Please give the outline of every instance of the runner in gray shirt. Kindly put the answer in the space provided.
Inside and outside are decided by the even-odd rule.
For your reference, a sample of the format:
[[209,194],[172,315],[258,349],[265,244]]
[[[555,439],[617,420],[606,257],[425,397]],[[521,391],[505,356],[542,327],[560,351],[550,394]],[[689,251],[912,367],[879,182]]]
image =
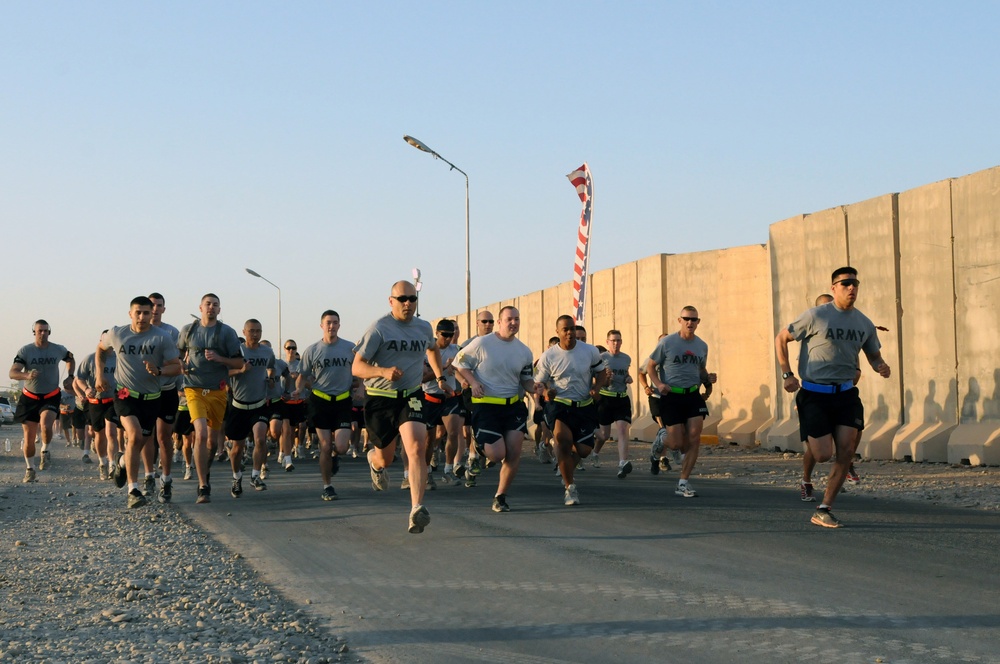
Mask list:
[[495,333],[479,337],[459,352],[455,362],[456,369],[470,386],[472,394],[472,425],[476,443],[482,454],[495,463],[501,463],[499,482],[492,508],[496,512],[510,511],[506,496],[518,471],[528,414],[524,401],[525,392],[534,390],[532,354],[529,348],[517,338],[520,324],[519,310],[511,306],[504,306],[499,313],[499,328]]
[[[98,460],[99,479],[104,480],[109,479],[114,461],[117,457],[117,440],[114,410],[114,392],[111,387],[117,362],[115,353],[110,353],[105,356],[104,375],[109,388],[102,392],[96,389],[97,380],[96,353],[90,353],[82,361],[77,371],[77,385],[84,393],[88,403],[88,418],[93,434]],[[108,333],[106,329],[101,335],[101,339]]]
[[145,505],[146,499],[138,487],[137,477],[140,455],[154,429],[159,409],[157,401],[160,397],[160,375],[178,375],[181,370],[177,349],[170,337],[151,326],[152,302],[144,295],[131,300],[129,313],[131,325],[111,328],[98,344],[95,354],[97,382],[96,389],[100,392],[108,391],[110,385],[104,374],[105,357],[112,352],[116,355],[115,381],[116,385],[115,411],[127,436],[124,459],[126,478],[129,485],[127,503],[130,508]]
[[[427,489],[436,490],[432,462],[439,445],[439,430],[446,430],[445,461],[442,482],[446,484],[458,484],[458,478],[452,473],[452,463],[458,453],[464,454],[464,439],[463,431],[466,413],[463,397],[460,393],[453,362],[459,351],[459,346],[453,342],[458,327],[453,320],[441,319],[435,326],[435,341],[440,353],[446,380],[443,384],[438,382],[428,362],[424,360],[422,389],[424,398],[425,422],[428,432],[427,450],[425,459],[428,465]],[[404,477],[400,489],[409,489],[408,471],[404,470]],[[452,390],[452,396],[446,396],[444,386]],[[475,478],[470,475],[467,479],[471,480],[470,486],[474,486]]]
[[273,352],[270,348],[261,344],[262,327],[258,319],[248,319],[242,331],[246,341],[240,349],[245,363],[242,368],[230,370],[230,380],[232,387],[232,400],[226,416],[225,436],[231,443],[229,455],[233,477],[231,494],[235,499],[242,495],[242,464],[248,436],[252,434],[254,439],[251,485],[258,492],[267,488],[260,476],[262,467],[267,455],[266,435],[269,418],[268,397],[269,381],[273,375],[275,360]]
[[393,462],[397,434],[402,441],[407,457],[410,483],[411,507],[408,531],[421,534],[430,521],[429,513],[422,504],[426,481],[425,459],[427,438],[420,387],[425,355],[439,383],[445,381],[441,359],[430,324],[415,317],[418,299],[414,284],[400,280],[393,285],[389,299],[391,312],[378,320],[367,330],[355,348],[353,374],[365,381],[367,396],[365,405],[366,423],[370,441],[375,447],[368,453],[373,489],[380,491],[387,489],[389,481],[387,467]]
[[[161,380],[161,397],[158,401],[160,409],[158,414],[156,426],[156,439],[159,445],[159,460],[162,470],[160,477],[160,488],[157,500],[162,503],[171,502],[172,493],[173,430],[177,418],[179,402],[178,386],[181,382],[177,376],[163,376]],[[179,329],[161,320],[165,309],[165,300],[162,294],[154,292],[148,296],[153,304],[152,326],[169,336],[175,345],[179,338]],[[144,495],[150,495],[155,485],[153,480],[156,460],[156,447],[149,445],[143,449],[143,461],[145,472]]]
[[617,441],[619,461],[617,477],[623,480],[632,470],[632,464],[628,457],[629,426],[631,422],[632,406],[627,390],[632,381],[630,373],[631,357],[621,351],[622,337],[620,330],[613,329],[608,332],[606,340],[609,350],[601,355],[610,370],[609,384],[599,390],[598,415],[599,428],[595,434],[596,442],[593,457],[593,465],[599,467],[599,453],[613,432]]
[[565,486],[564,505],[578,505],[580,501],[574,478],[574,470],[580,461],[591,453],[594,443],[594,432],[597,426],[597,412],[591,394],[607,383],[606,365],[596,347],[577,340],[575,320],[565,314],[557,319],[556,328],[559,344],[548,348],[539,359],[535,379],[537,392],[546,396],[545,419],[553,434],[558,464]]
[[[468,441],[469,464],[467,471],[456,459],[456,472],[459,479],[466,474],[466,486],[474,486],[476,476],[480,473],[482,468],[481,459],[473,439],[473,431],[471,426],[465,425],[464,430],[464,442]],[[475,318],[476,334],[459,345],[460,349],[467,347],[474,340],[482,336],[486,336],[493,333],[495,322],[493,314],[487,310],[478,311]],[[466,412],[471,414],[472,406],[471,391],[468,385],[462,384],[462,394]]]
[[[861,286],[853,267],[841,267],[831,274],[833,302],[809,310],[777,335],[775,341],[777,359],[782,372],[783,387],[788,392],[797,392],[796,401],[801,427],[814,458],[821,463],[837,455],[827,483],[823,501],[811,517],[812,524],[835,529],[842,525],[830,510],[843,485],[852,457],[858,430],[864,428],[864,409],[854,383],[859,352],[864,352],[872,368],[885,379],[891,375],[890,366],[883,360],[874,324],[854,306]],[[800,341],[799,369],[802,374],[802,384],[791,370],[788,348],[789,341]]]
[[661,338],[651,355],[646,367],[648,377],[661,396],[660,410],[664,428],[659,429],[654,445],[658,448],[662,445],[684,454],[676,495],[687,498],[697,497],[697,493],[688,481],[697,460],[703,423],[708,412],[704,396],[699,393],[701,386],[715,384],[717,375],[706,371],[708,345],[694,334],[700,322],[697,309],[692,306],[682,308],[678,320],[680,331]]
[[36,439],[41,425],[41,463],[37,469],[46,469],[50,462],[49,446],[53,433],[53,425],[59,414],[60,397],[59,362],[66,362],[68,371],[66,385],[70,385],[76,364],[73,355],[63,346],[49,342],[51,329],[47,321],[39,319],[33,325],[34,342],[23,347],[16,354],[9,373],[10,380],[25,381],[15,413],[15,422],[22,425],[23,435],[22,450],[26,465],[24,482],[36,482]]
[[336,311],[326,310],[321,315],[320,328],[323,334],[322,339],[309,346],[301,355],[300,372],[296,385],[300,393],[308,395],[308,405],[309,419],[316,430],[320,449],[319,463],[323,485],[322,500],[331,501],[338,497],[331,479],[339,470],[340,462],[339,455],[346,454],[350,445],[352,424],[351,386],[353,381],[354,343],[339,337],[340,317]]

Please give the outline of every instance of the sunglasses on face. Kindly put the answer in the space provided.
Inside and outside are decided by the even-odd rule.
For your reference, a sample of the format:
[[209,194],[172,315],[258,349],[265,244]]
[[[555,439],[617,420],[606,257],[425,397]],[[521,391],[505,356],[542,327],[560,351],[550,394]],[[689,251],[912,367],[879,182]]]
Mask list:
[[391,297],[401,303],[406,303],[410,302],[415,303],[418,301],[418,296],[414,295],[406,295],[402,296],[393,296]]
[[438,331],[438,335],[439,334],[443,337],[447,338],[451,338],[455,335],[453,334],[455,333],[451,332]]
[[856,287],[860,285],[860,280],[851,278],[853,279],[843,279],[833,283],[835,285],[839,284],[845,287]]
[[297,350],[297,346],[287,346],[286,345],[285,350]]
[[700,322],[700,318],[696,317],[681,317],[681,320],[688,322]]
[[478,321],[482,324],[490,325],[494,324],[495,321],[493,320],[480,320]]

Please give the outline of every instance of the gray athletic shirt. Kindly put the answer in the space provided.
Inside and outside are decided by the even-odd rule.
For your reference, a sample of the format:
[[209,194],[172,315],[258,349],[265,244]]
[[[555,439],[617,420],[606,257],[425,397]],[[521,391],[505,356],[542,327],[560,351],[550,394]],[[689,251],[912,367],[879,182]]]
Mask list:
[[183,386],[200,389],[223,389],[227,383],[229,367],[219,362],[206,360],[203,353],[207,349],[212,349],[225,358],[240,358],[240,342],[234,329],[218,320],[215,325],[206,328],[198,320],[186,325],[181,329],[177,343],[177,349],[183,354],[187,351],[186,361],[188,372],[184,377]]
[[[646,369],[651,358],[650,357],[646,357],[639,366],[638,369],[640,373],[645,374],[647,373]],[[651,381],[648,381],[648,384],[653,388],[652,392],[648,396],[651,398],[660,398],[660,393],[656,390]],[[659,368],[657,365],[657,372],[659,372]]]
[[592,385],[592,378],[605,370],[606,365],[596,347],[578,340],[572,350],[564,350],[558,345],[553,345],[544,352],[539,360],[535,380],[540,383],[549,383],[555,388],[557,397],[577,401],[583,401],[589,398]]
[[262,345],[252,348],[242,344],[241,351],[244,359],[249,366],[246,372],[234,374],[231,378],[233,399],[243,404],[252,404],[266,399],[268,390],[268,369],[274,367],[275,361],[272,349]]
[[[89,387],[96,389],[96,353],[91,353],[84,358],[77,370],[77,378],[83,382]],[[114,374],[117,363],[117,357],[113,352],[106,354],[105,359],[104,376],[106,381],[109,386],[109,390],[105,392],[98,392],[94,398],[105,399],[113,397],[115,384],[114,378]]]
[[354,358],[354,343],[339,337],[334,343],[328,344],[321,340],[311,345],[301,354],[300,371],[303,375],[312,378],[312,388],[331,396],[337,396],[350,390],[353,378],[352,371],[352,366]]
[[273,367],[275,379],[273,384],[269,389],[268,394],[268,398],[273,402],[281,399],[284,392],[284,382],[283,375],[288,369],[288,363],[281,359],[275,359]]
[[160,393],[160,377],[149,373],[143,361],[148,361],[157,367],[162,367],[168,361],[178,357],[178,352],[171,338],[156,327],[151,327],[143,333],[135,333],[129,325],[112,327],[107,334],[104,344],[116,354],[115,382],[119,388],[123,387],[144,394]]
[[701,370],[707,365],[708,347],[706,343],[696,336],[689,341],[682,338],[680,333],[674,333],[660,339],[650,358],[659,366],[659,377],[662,382],[672,387],[689,388],[701,384]]
[[803,380],[824,384],[836,384],[852,381],[857,371],[859,353],[863,350],[868,356],[878,353],[881,348],[874,323],[857,309],[840,310],[831,302],[805,311],[799,318],[788,326],[788,331],[800,345],[798,373]]
[[24,381],[24,389],[35,394],[44,395],[59,389],[59,362],[70,360],[70,353],[64,346],[50,342],[44,347],[40,348],[34,344],[25,345],[16,353],[13,364],[22,364],[26,372],[36,369],[41,373],[36,379]]
[[[179,380],[179,376],[160,376],[161,391],[176,390]],[[156,326],[160,331],[166,333],[172,340],[175,345],[179,337],[179,330],[170,324],[161,322],[160,326]]]
[[620,352],[615,356],[609,352],[601,353],[602,358],[611,370],[612,374],[610,382],[604,389],[612,392],[625,393],[627,390],[627,381],[631,364],[631,360],[630,356],[624,353]]
[[[459,347],[455,344],[451,344],[440,350],[442,368],[444,368],[448,360],[454,360],[459,353]],[[422,388],[425,393],[441,396],[445,394],[444,390],[440,387],[436,377],[423,383]],[[454,374],[446,372],[447,384],[453,392],[458,391],[458,382]],[[425,356],[425,368],[430,366]]]
[[524,396],[522,381],[531,381],[533,377],[533,356],[529,348],[517,338],[505,342],[495,334],[479,337],[460,351],[454,364],[473,373],[478,381],[482,384],[485,396],[505,398]]
[[431,325],[422,319],[414,318],[408,323],[395,319],[390,312],[372,324],[355,347],[354,351],[373,366],[382,367],[398,367],[403,373],[399,381],[389,381],[380,376],[364,380],[367,388],[391,390],[408,390],[416,388],[421,384],[423,376],[423,362],[427,349],[436,344]]

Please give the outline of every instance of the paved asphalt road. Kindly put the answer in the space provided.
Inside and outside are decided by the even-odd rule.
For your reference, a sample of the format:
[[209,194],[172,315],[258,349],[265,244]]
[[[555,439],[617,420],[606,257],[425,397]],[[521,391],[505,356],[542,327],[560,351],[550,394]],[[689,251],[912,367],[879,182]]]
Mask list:
[[227,475],[216,465],[211,505],[194,505],[194,483],[182,481],[175,491],[175,504],[256,567],[266,580],[348,642],[354,654],[370,662],[492,662],[538,664],[573,662],[1000,662],[1000,514],[843,495],[835,511],[848,527],[833,531],[809,524],[812,506],[800,502],[794,491],[742,487],[722,481],[691,480],[701,495],[693,500],[673,496],[676,472],[652,476],[644,463],[624,482],[609,464],[579,474],[581,506],[563,507],[561,486],[551,468],[528,458],[510,496],[511,513],[494,514],[490,507],[498,471],[486,470],[476,488],[447,486],[427,495],[432,522],[422,535],[407,534],[408,492],[398,489],[402,469],[392,466],[390,492],[372,492],[366,463],[347,459],[335,481],[341,499],[323,503],[316,461],[300,462],[293,473],[273,472],[264,493],[247,488],[240,500],[229,497]]

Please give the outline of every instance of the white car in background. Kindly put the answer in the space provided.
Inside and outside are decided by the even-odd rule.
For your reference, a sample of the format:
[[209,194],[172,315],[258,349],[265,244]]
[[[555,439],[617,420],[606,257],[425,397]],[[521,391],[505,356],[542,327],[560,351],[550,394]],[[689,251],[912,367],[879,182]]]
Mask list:
[[0,420],[4,424],[12,424],[14,421],[14,412],[11,406],[7,403],[0,403]]

